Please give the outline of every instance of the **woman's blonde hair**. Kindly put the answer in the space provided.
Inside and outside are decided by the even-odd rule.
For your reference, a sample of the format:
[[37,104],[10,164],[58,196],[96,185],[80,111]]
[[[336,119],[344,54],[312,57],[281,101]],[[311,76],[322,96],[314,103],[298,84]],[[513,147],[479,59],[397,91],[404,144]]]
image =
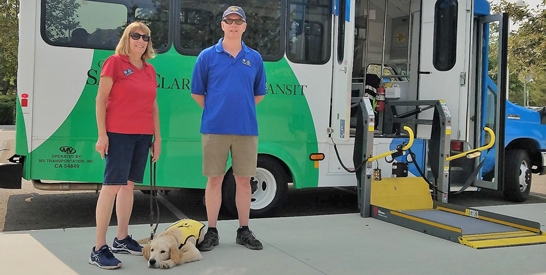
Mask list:
[[[151,32],[149,28],[145,24],[141,22],[133,22],[126,27],[120,40],[115,50],[115,53],[127,56],[130,54],[130,49],[129,45],[130,41],[130,34],[132,33],[137,29],[146,34],[151,36]],[[147,42],[147,47],[145,51],[142,56],[143,59],[151,59],[155,57],[155,52],[152,46],[152,41],[151,37],[148,43]]]

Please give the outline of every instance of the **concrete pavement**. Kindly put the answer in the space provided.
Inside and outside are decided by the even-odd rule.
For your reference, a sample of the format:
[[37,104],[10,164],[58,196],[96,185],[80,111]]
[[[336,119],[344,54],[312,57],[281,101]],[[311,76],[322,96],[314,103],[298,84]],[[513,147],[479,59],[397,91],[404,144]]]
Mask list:
[[[273,274],[427,274],[474,274],[515,275],[546,274],[546,245],[538,245],[477,250],[455,243],[370,218],[364,219],[357,214],[314,216],[290,218],[255,219],[251,221],[251,228],[264,244],[264,251],[252,251],[234,243],[238,221],[219,221],[220,245],[210,252],[203,252],[203,261],[178,266],[161,274],[258,274],[262,275]],[[106,272],[88,264],[87,260],[94,242],[94,228],[77,228],[5,233],[0,235],[0,265],[4,274],[99,274]],[[538,221],[542,224],[543,232],[546,221],[546,204],[518,205],[485,207],[481,209],[504,214],[514,214],[518,217]],[[148,269],[144,257],[120,255],[123,266],[115,274],[154,274],[161,271]],[[130,231],[136,239],[146,237],[149,233],[149,226],[145,225],[130,226]],[[116,228],[110,228],[108,239],[113,239]],[[161,224],[157,230],[164,230],[168,224]]]

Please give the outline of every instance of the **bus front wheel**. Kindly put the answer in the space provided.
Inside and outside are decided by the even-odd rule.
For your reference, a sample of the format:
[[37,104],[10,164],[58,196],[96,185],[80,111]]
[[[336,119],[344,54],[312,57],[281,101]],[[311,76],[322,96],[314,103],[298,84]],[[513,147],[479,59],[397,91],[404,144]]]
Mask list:
[[507,150],[505,154],[505,184],[503,192],[506,200],[518,202],[523,202],[528,198],[531,186],[531,179],[532,175],[531,170],[531,162],[528,153],[524,150],[519,149],[515,150]]
[[[271,213],[283,200],[286,194],[288,188],[287,177],[282,167],[276,159],[269,156],[265,156],[259,155],[258,158],[256,176],[251,178],[250,182],[252,195],[251,196],[250,217],[262,217]],[[236,217],[238,216],[235,199],[236,189],[236,183],[231,169],[225,176],[222,188],[222,197],[223,205],[229,213]]]

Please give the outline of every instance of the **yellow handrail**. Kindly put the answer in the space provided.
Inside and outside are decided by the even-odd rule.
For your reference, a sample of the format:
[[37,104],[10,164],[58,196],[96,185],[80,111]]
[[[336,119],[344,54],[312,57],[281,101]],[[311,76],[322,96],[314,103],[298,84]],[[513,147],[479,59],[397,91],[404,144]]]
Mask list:
[[486,145],[469,151],[465,152],[446,158],[446,161],[450,161],[456,159],[478,152],[484,151],[490,148],[494,145],[495,141],[495,135],[493,131],[489,128],[488,127],[484,127],[484,130],[488,132],[491,138],[490,142]]
[[[402,148],[403,152],[404,151],[408,149],[413,145],[414,139],[414,134],[411,128],[407,126],[402,127],[409,133],[409,141],[407,145]],[[371,157],[366,161],[370,162],[393,154],[397,152],[399,150],[393,150],[388,152],[387,152],[375,157]]]

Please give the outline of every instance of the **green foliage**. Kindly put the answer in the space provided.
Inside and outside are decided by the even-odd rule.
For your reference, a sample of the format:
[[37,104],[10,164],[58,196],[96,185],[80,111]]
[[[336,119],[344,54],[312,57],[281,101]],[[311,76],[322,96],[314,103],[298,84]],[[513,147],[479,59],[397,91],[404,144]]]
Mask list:
[[546,31],[546,0],[535,7],[531,6],[519,7],[511,3],[506,0],[502,0],[500,3],[492,5],[492,13],[508,12],[512,22],[520,26],[518,29],[511,30],[508,45],[508,66],[510,74],[510,82],[509,84],[511,101],[523,105],[524,82],[528,79],[532,79],[532,82],[527,82],[527,89],[530,95],[529,102],[531,106],[546,106],[546,81],[543,76],[546,72],[546,37],[544,34]]
[[546,71],[541,71],[533,75],[533,81],[527,84],[528,89],[530,92],[530,97],[529,104],[532,106],[546,106]]
[[0,125],[11,125],[15,124],[15,116],[16,96],[14,95],[0,95]]
[[19,12],[19,0],[2,0],[0,3],[0,35],[0,60],[0,95],[7,94],[11,94],[15,93],[16,86],[17,68],[18,35],[18,20],[17,16]]

